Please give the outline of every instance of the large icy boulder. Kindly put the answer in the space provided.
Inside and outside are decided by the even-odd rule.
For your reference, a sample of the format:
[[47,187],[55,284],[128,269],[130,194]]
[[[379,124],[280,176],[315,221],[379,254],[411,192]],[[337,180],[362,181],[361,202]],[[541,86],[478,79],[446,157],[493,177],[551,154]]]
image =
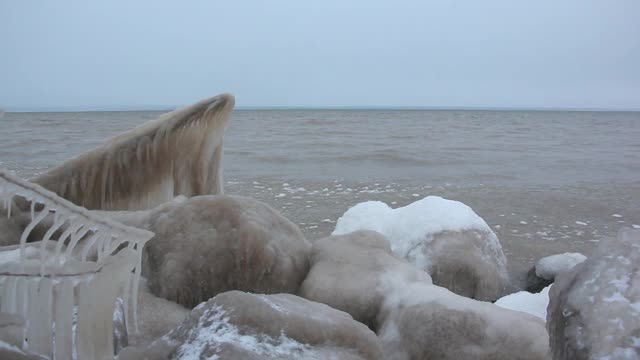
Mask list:
[[396,283],[394,290],[385,298],[381,312],[382,326],[378,333],[387,359],[410,360],[414,359],[465,360],[524,360],[547,359],[549,354],[548,336],[542,320],[528,314],[502,308],[490,303],[475,300],[457,295],[444,288],[417,282],[409,284]]
[[307,299],[323,303],[335,308],[349,313],[354,319],[363,323],[375,330],[377,326],[377,319],[382,301],[387,292],[382,281],[383,278],[393,276],[399,281],[406,282],[420,281],[431,284],[431,279],[428,274],[398,258],[392,254],[389,243],[382,235],[376,232],[367,230],[361,230],[345,235],[334,235],[318,240],[313,243],[311,254],[311,269],[301,287],[300,294]]
[[312,302],[296,296],[287,294],[269,295],[258,295],[234,291],[230,291],[219,295],[195,308],[190,315],[180,326],[147,347],[124,349],[119,356],[119,360],[148,359],[160,360],[169,359],[295,359],[382,359],[382,352],[375,334],[362,324],[355,321],[347,314],[323,304]]
[[36,177],[31,181],[86,209],[119,210],[147,209],[170,200],[178,195],[191,196],[223,193],[222,170],[223,138],[235,100],[231,94],[221,94],[163,115],[138,127],[118,135],[97,148],[81,154]]
[[548,309],[547,324],[554,359],[640,359],[640,266],[640,231],[625,228],[620,230],[616,239],[603,240],[595,254],[584,262],[574,267],[571,271],[559,274],[550,291],[550,301]]
[[362,229],[374,230],[382,234],[390,241],[392,251],[396,254],[428,272],[433,277],[433,283],[447,288],[460,295],[483,300],[495,300],[501,296],[509,283],[505,257],[497,237],[483,219],[478,216],[472,209],[464,204],[434,196],[430,196],[403,207],[394,210],[384,203],[377,201],[371,201],[358,204],[348,210],[338,221],[333,235],[339,235]]
[[143,273],[148,279],[151,292],[161,297],[191,308],[225,291],[236,290],[260,293],[296,293],[309,270],[309,252],[311,247],[297,226],[269,206],[253,199],[239,196],[214,195],[195,197],[162,205],[152,211],[132,213],[128,223],[151,230],[157,235],[144,248]]
[[522,291],[507,295],[497,300],[495,304],[501,307],[517,311],[525,312],[538,317],[544,321],[546,321],[547,309],[549,301],[549,296],[550,286],[547,286],[538,293],[531,293],[526,291]]
[[529,272],[527,275],[527,291],[532,292],[539,292],[544,288],[552,284],[558,274],[564,272],[571,270],[574,266],[586,260],[588,258],[580,253],[562,253],[548,256],[541,258]]

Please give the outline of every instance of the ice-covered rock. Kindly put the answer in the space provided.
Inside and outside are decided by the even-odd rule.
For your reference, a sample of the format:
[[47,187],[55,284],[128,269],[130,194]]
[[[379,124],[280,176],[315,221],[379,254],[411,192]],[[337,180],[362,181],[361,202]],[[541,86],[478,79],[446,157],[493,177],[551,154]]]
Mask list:
[[219,295],[195,308],[190,315],[180,326],[147,347],[131,348],[124,349],[119,356],[119,360],[148,359],[305,359],[382,359],[382,352],[375,334],[362,324],[353,320],[348,314],[325,305],[307,300],[290,294],[262,295],[231,291]]
[[406,360],[414,359],[465,360],[521,360],[547,359],[549,354],[548,336],[542,320],[529,314],[505,309],[491,303],[479,301],[457,295],[442,287],[420,283],[403,284],[396,283],[395,289],[386,297],[382,307],[382,326],[378,333],[386,358]]
[[539,292],[544,288],[553,283],[557,274],[568,271],[578,264],[584,261],[587,257],[580,253],[562,253],[541,258],[533,268],[527,273],[527,291],[532,292]]
[[534,315],[540,318],[544,321],[546,321],[547,308],[549,301],[549,294],[550,286],[547,286],[538,293],[531,293],[526,291],[522,291],[505,296],[497,300],[495,304],[501,307]]
[[565,253],[548,256],[540,259],[536,265],[536,275],[541,278],[548,280],[554,280],[559,273],[565,272],[571,269],[576,265],[586,260],[588,258],[580,253]]
[[640,359],[640,266],[640,230],[625,228],[619,231],[617,238],[602,240],[598,249],[594,255],[568,272],[559,274],[549,293],[550,299],[547,317],[547,325],[554,359]]
[[254,199],[238,196],[213,195],[196,197],[159,206],[157,210],[149,211],[146,216],[133,216],[139,226],[149,229],[157,234],[145,248],[145,258],[143,262],[143,272],[147,278],[152,293],[190,308],[225,291],[237,290],[261,293],[296,293],[309,270],[309,254],[311,246],[304,237],[298,227],[269,206]]
[[434,284],[443,286],[461,295],[482,300],[495,300],[503,294],[509,282],[505,257],[497,237],[483,219],[478,216],[471,208],[462,203],[433,196],[429,196],[404,207],[393,209],[384,203],[377,201],[371,201],[358,204],[348,210],[338,221],[333,235],[339,235],[362,229],[374,230],[382,234],[390,241],[393,252],[426,271],[432,276]]
[[368,230],[361,230],[345,235],[335,235],[315,241],[312,246],[311,259],[311,269],[301,287],[300,294],[307,299],[323,303],[348,313],[356,320],[361,322],[373,329],[377,329],[377,319],[382,301],[387,292],[382,281],[383,277],[395,276],[398,281],[409,282],[419,281],[431,284],[431,279],[428,274],[398,258],[392,254],[389,243],[381,234]]
[[553,284],[553,280],[549,280],[541,278],[536,275],[536,267],[534,266],[527,272],[526,279],[526,284],[525,288],[527,292],[532,293],[538,293],[547,287]]
[[120,210],[146,209],[166,202],[178,195],[192,196],[223,193],[222,170],[223,138],[235,100],[231,94],[222,94],[163,115],[156,119],[116,136],[97,148],[81,154],[36,177],[32,181],[87,209]]

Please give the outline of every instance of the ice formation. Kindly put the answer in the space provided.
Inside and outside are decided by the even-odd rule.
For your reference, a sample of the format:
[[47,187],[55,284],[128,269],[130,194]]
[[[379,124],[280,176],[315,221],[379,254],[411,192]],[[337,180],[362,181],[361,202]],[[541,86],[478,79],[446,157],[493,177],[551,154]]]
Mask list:
[[429,196],[404,207],[393,209],[384,203],[377,201],[371,201],[358,204],[348,210],[337,222],[333,235],[339,235],[358,230],[373,230],[382,234],[390,241],[392,252],[428,272],[432,277],[434,283],[448,288],[456,293],[469,297],[484,300],[494,300],[500,297],[509,283],[505,257],[497,237],[483,219],[478,216],[471,208],[462,203],[433,196]]
[[550,300],[547,317],[547,327],[549,332],[551,348],[555,359],[596,360],[612,359],[619,360],[640,358],[640,267],[640,230],[624,228],[619,231],[617,238],[602,240],[595,254],[569,271],[559,274],[549,293]]
[[548,280],[554,280],[557,275],[562,272],[565,272],[571,269],[576,265],[586,260],[588,258],[580,253],[564,253],[548,256],[540,259],[535,266],[536,275],[541,278]]
[[131,360],[144,358],[193,360],[200,359],[307,359],[382,360],[382,352],[375,334],[362,324],[355,321],[347,314],[320,303],[313,302],[290,294],[262,295],[231,291],[219,295],[195,308],[190,315],[180,326],[147,347],[124,349],[119,355],[119,360]]
[[234,102],[233,95],[223,94],[199,102],[195,104],[163,115],[157,119],[115,137],[101,146],[68,161],[31,180],[74,203],[89,209],[116,210],[130,210],[150,208],[170,200],[179,195],[189,196],[223,193],[222,170],[223,137]]
[[497,300],[495,304],[504,308],[527,313],[538,317],[546,322],[547,308],[549,301],[549,291],[551,286],[547,286],[540,293],[531,293],[526,291],[522,291],[505,296]]
[[[80,359],[100,359],[113,356],[112,314],[116,296],[123,291],[127,302],[131,293],[136,294],[141,272],[141,258],[143,245],[153,236],[151,232],[126,226],[105,218],[100,218],[45,189],[37,185],[21,180],[4,170],[0,170],[0,200],[4,205],[7,216],[11,216],[14,199],[29,205],[32,219],[20,236],[19,245],[0,247],[0,311],[23,316],[27,321],[24,347],[32,352],[59,359],[71,359],[74,354]],[[27,237],[41,221],[50,224],[40,241],[27,243]],[[75,341],[73,337],[72,324],[74,315],[74,307],[77,311],[77,328]],[[137,305],[135,296],[131,303],[135,317]]]

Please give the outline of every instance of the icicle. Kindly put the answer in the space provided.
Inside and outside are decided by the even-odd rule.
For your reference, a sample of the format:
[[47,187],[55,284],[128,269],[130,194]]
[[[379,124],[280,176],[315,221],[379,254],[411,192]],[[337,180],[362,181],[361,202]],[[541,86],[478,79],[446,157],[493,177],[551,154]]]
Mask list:
[[[0,169],[0,197],[10,209],[12,196],[21,196],[30,205],[31,220],[20,237],[20,262],[16,274],[0,275],[0,310],[21,315],[28,319],[26,330],[29,335],[29,346],[33,350],[50,357],[55,355],[55,359],[101,359],[113,356],[113,308],[118,294],[122,294],[125,302],[125,320],[128,331],[132,322],[137,333],[137,305],[143,245],[154,236],[151,232],[122,225],[107,218],[102,218],[59,197],[55,194],[36,185],[21,180]],[[36,227],[49,215],[53,215],[53,222],[46,230],[40,244],[31,244],[41,252],[35,255],[27,249],[27,240]],[[78,292],[77,341],[72,337],[76,283]],[[52,249],[48,243],[57,231],[63,231]],[[134,318],[131,322],[128,309],[131,304]],[[76,268],[71,261],[85,263]],[[79,271],[78,275],[69,275],[68,271]],[[0,252],[15,248],[0,248]],[[64,268],[65,273],[56,273]],[[93,261],[86,261],[89,256]]]
[[83,225],[82,226],[77,232],[72,235],[70,243],[68,244],[65,252],[65,256],[71,256],[76,245],[90,230],[89,228]]
[[135,333],[138,333],[139,329],[138,328],[138,319],[137,312],[138,298],[139,284],[141,276],[141,269],[142,253],[139,248],[136,253],[137,257],[137,262],[133,279],[132,298],[133,296],[132,306],[133,308],[134,326]]
[[43,237],[42,242],[40,249],[40,259],[41,265],[40,276],[45,276],[45,266],[46,262],[45,258],[48,254],[47,253],[47,246],[51,236],[66,222],[66,218],[60,221],[60,216],[56,213],[54,213],[54,221],[51,227],[47,231]]
[[[25,245],[27,241],[28,236],[38,223],[44,219],[48,215],[50,206],[45,205],[44,209],[39,213],[35,219],[34,219],[32,215],[32,220],[27,226],[23,232],[20,239],[20,255],[21,259],[25,259]],[[22,271],[24,271],[24,261],[22,261]],[[34,208],[34,203],[32,203],[32,212]]]
[[57,262],[60,256],[62,248],[66,240],[72,233],[76,233],[82,224],[78,222],[75,222],[73,218],[69,218],[70,223],[63,233],[58,239],[55,247],[54,254]]
[[17,290],[16,292],[17,278],[14,276],[3,276],[5,279],[1,289],[1,294],[0,311],[7,313],[16,313],[16,300]]
[[52,293],[52,281],[46,277],[39,280],[32,280],[29,289],[29,303],[28,320],[30,325],[28,328],[27,336],[29,343],[29,350],[36,353],[51,357],[52,337],[51,299]]
[[12,205],[12,196],[10,195],[4,198],[4,207],[7,211],[7,218],[9,218],[11,217]]
[[95,340],[93,336],[92,315],[92,300],[90,284],[90,280],[84,280],[78,286],[78,302],[76,328],[76,336],[77,358],[80,359],[93,359],[93,345]]
[[16,278],[16,288],[15,309],[16,309],[15,313],[22,316],[26,319],[26,315],[28,310],[27,305],[28,297],[29,281],[30,277],[21,277]]
[[83,248],[80,257],[81,255],[81,260],[84,262],[89,254],[89,252],[96,243],[98,243],[97,247],[99,247],[101,243],[104,239],[105,235],[98,229],[86,242],[86,243]]
[[63,279],[56,288],[55,319],[55,358],[61,360],[68,359],[72,359],[73,347],[73,333],[72,324],[74,308],[74,281],[71,279]]
[[[125,283],[121,291],[123,298],[124,315],[125,327],[128,334],[130,334],[132,329],[130,323],[129,308],[129,304],[132,293],[131,289],[133,285],[132,282],[132,277],[129,277]],[[137,298],[139,294],[133,294]]]

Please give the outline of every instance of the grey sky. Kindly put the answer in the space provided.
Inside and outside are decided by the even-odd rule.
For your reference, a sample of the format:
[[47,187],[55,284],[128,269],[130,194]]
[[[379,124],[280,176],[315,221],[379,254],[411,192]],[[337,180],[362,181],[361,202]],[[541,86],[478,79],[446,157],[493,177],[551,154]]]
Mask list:
[[234,93],[239,107],[287,106],[522,107],[640,108],[640,0],[552,0],[524,1],[505,0],[427,1],[326,0],[320,1],[208,1],[114,0],[97,2],[82,0],[32,1],[0,0],[0,106],[9,109],[75,109],[142,108],[186,104],[223,91]]

